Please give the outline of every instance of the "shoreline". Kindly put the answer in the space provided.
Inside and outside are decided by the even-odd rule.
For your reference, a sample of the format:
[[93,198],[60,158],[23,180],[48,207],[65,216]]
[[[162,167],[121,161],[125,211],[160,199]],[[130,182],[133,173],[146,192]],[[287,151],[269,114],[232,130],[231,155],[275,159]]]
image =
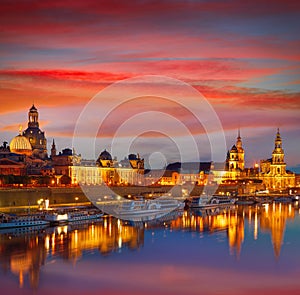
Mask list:
[[[75,204],[92,202],[87,196],[89,196],[93,199],[98,196],[105,195],[114,194],[122,196],[130,195],[135,196],[139,195],[162,194],[166,194],[172,191],[172,195],[180,194],[180,190],[178,187],[168,186],[115,186],[111,187],[103,186],[88,186],[82,187],[78,186],[76,187],[35,187],[9,188],[5,187],[0,188],[0,208],[11,208],[23,206],[32,207],[37,205],[44,200],[48,199],[50,203],[50,206],[55,206],[63,204],[70,204],[75,203]],[[189,196],[198,196],[202,194],[203,186],[194,186]],[[256,195],[258,197],[284,197],[288,195],[284,193],[280,194],[274,192],[267,195]],[[236,187],[230,186],[222,189],[225,192],[233,191]],[[248,197],[255,197],[255,195],[243,194],[238,196],[239,198]]]

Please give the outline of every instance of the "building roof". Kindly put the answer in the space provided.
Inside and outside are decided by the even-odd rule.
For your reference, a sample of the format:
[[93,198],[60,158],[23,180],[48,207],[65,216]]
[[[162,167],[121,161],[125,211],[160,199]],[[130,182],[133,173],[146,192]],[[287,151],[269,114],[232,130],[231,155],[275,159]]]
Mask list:
[[10,145],[10,151],[14,153],[23,154],[31,154],[32,150],[31,144],[30,143],[28,139],[24,136],[20,134],[19,135],[14,137],[11,141],[9,147]]
[[237,145],[233,145],[231,149],[231,152],[238,152],[238,150],[236,146]]
[[34,103],[30,109],[30,111],[37,111],[37,109],[34,105]]
[[201,172],[199,171],[209,172],[211,168],[211,162],[186,162],[182,163],[180,162],[176,162],[167,165],[166,170],[175,171],[177,172],[191,174],[196,173],[196,174]]
[[98,160],[110,160],[110,161],[112,160],[112,156],[111,155],[108,151],[105,150],[101,152],[99,156]]

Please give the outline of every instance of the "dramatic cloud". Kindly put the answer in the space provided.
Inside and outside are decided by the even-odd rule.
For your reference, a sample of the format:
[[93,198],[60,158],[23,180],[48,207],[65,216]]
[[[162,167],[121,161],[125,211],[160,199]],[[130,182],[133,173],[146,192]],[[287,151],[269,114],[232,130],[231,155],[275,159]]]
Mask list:
[[[205,96],[218,114],[231,146],[237,128],[241,127],[251,143],[247,150],[252,162],[253,156],[250,150],[256,150],[254,139],[262,145],[260,150],[265,155],[271,151],[264,139],[267,134],[271,139],[278,125],[287,136],[284,143],[292,165],[299,163],[299,156],[292,146],[299,146],[300,124],[300,90],[299,86],[300,64],[299,13],[300,5],[299,1],[259,1],[243,2],[235,0],[229,1],[122,1],[45,1],[1,1],[0,69],[1,138],[8,140],[16,134],[15,128],[26,121],[28,109],[34,101],[40,112],[40,118],[48,124],[41,124],[49,137],[58,137],[61,145],[70,145],[76,123],[81,112],[92,97],[107,86],[127,78],[145,75],[163,75],[178,79],[191,85]],[[123,122],[132,116],[147,111],[161,111],[183,122],[195,136],[202,136],[204,132],[190,114],[178,106],[171,105],[162,100],[153,99],[151,103],[133,103],[118,108],[109,116],[99,132],[99,136],[111,137]],[[104,110],[106,104],[112,97],[102,101]],[[128,128],[128,136],[135,131]],[[146,122],[141,121],[140,126],[146,126]],[[152,133],[143,136],[150,139]]]

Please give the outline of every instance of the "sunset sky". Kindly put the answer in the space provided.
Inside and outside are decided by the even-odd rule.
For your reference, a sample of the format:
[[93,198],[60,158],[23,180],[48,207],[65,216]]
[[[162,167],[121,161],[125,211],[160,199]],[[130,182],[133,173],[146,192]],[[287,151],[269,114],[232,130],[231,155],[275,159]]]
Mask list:
[[[212,107],[223,128],[229,149],[235,142],[239,127],[245,149],[246,167],[262,159],[271,157],[277,128],[280,128],[288,166],[300,168],[300,85],[300,1],[292,1],[109,1],[46,1],[1,1],[0,36],[0,98],[1,102],[0,141],[10,141],[18,132],[20,123],[26,128],[28,110],[34,102],[40,113],[40,127],[45,132],[50,150],[52,139],[56,141],[58,150],[72,146],[74,129],[81,113],[92,98],[106,87],[121,80],[126,84],[126,79],[154,75],[176,79],[199,91]],[[150,95],[160,86],[139,83],[139,94],[129,102],[121,103],[122,89],[113,99],[102,94],[98,117],[109,116],[103,126],[97,125],[98,135],[96,153],[104,149],[110,149],[110,140],[115,137],[118,128],[132,117],[133,120],[118,137],[122,139],[136,137],[131,151],[137,152],[146,157],[156,152],[157,159],[166,162],[178,160],[178,142],[192,136],[196,140],[201,160],[210,160],[209,144],[205,117],[197,118],[200,123],[190,114],[202,104],[195,98],[185,97],[185,92],[181,93],[189,106],[174,103],[175,91],[171,90],[168,96],[174,101]],[[86,159],[95,157],[83,143],[75,147]],[[102,113],[112,101],[116,109],[111,113]],[[161,131],[158,124],[152,129],[154,122],[170,127]],[[189,150],[190,145],[186,145],[190,160],[197,160]],[[177,128],[182,123],[190,131],[189,135],[184,128]],[[134,126],[138,126],[144,133],[137,132]]]

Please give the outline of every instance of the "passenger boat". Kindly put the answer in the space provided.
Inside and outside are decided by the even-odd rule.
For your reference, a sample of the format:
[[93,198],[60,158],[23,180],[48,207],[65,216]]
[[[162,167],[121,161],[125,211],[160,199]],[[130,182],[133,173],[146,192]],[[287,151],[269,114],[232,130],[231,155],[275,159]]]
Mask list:
[[162,197],[154,199],[148,200],[143,199],[135,200],[130,200],[120,201],[115,207],[107,208],[107,213],[108,213],[116,217],[124,220],[139,221],[147,221],[155,219],[160,218],[173,211],[177,209],[183,209],[184,203],[176,199],[168,197]]
[[75,222],[85,220],[97,219],[103,216],[104,215],[103,212],[92,210],[85,210],[83,211],[73,211],[68,213],[68,222]]
[[63,212],[49,212],[49,213],[45,215],[45,220],[49,222],[51,225],[55,225],[67,223],[68,221],[68,214]]
[[235,204],[240,205],[252,205],[256,203],[256,199],[253,197],[238,197],[238,198],[235,203]]
[[281,203],[290,203],[294,200],[291,199],[293,198],[289,196],[282,196],[274,198],[274,202]]
[[57,212],[53,212],[46,214],[45,219],[45,220],[49,221],[51,225],[63,224],[65,223],[82,221],[83,220],[88,220],[95,219],[99,218],[103,216],[103,212],[101,212],[94,210],[74,210],[72,211]]
[[43,216],[41,215],[34,215],[18,216],[14,216],[7,214],[2,213],[0,216],[0,229],[13,228],[22,227],[43,226],[48,225],[51,223],[48,221],[44,220]]
[[188,205],[191,208],[212,208],[224,206],[233,205],[235,204],[236,200],[235,198],[231,198],[226,196],[214,196],[202,195],[204,196],[194,197],[189,200]]

